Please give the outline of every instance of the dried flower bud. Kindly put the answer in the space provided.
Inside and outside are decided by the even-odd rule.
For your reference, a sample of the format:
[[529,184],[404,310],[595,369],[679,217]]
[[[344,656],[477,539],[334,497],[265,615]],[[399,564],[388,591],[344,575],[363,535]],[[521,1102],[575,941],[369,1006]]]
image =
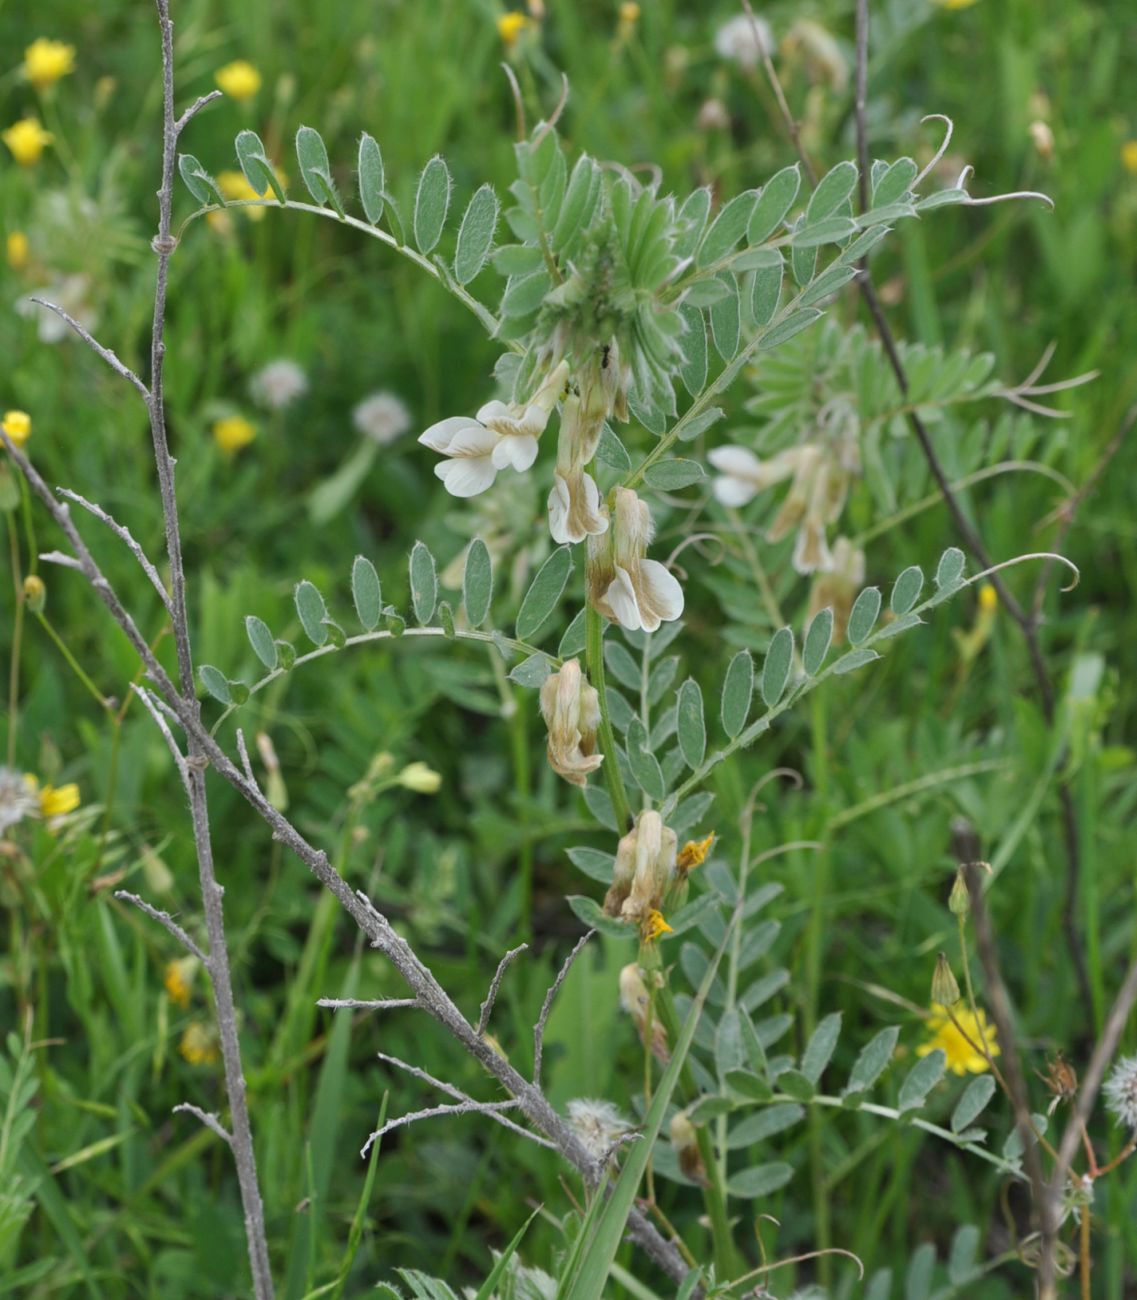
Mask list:
[[583,787],[587,784],[587,776],[601,766],[604,756],[597,752],[596,734],[600,721],[599,698],[597,692],[585,679],[577,659],[568,659],[558,672],[546,679],[540,690],[540,708],[548,730],[547,757],[553,770],[572,784]]
[[650,995],[640,967],[637,963],[631,963],[622,968],[619,978],[621,1007],[631,1016],[644,1046],[649,1047],[654,1057],[663,1064],[671,1060],[665,1027],[653,1013]]
[[697,1133],[685,1110],[676,1113],[669,1124],[669,1136],[677,1155],[680,1168],[684,1175],[703,1187],[709,1185],[705,1167],[698,1148]]
[[961,991],[952,971],[948,958],[941,952],[938,956],[931,987],[931,1002],[937,1006],[952,1007],[961,1000]]
[[594,607],[607,618],[630,630],[656,631],[663,621],[673,621],[682,615],[684,604],[683,591],[678,581],[662,563],[645,558],[653,529],[650,508],[631,489],[619,488],[616,492],[614,517],[611,528],[601,539],[589,539],[588,583],[589,597]]
[[631,834],[634,838],[634,872],[630,890],[621,906],[620,915],[626,919],[642,922],[652,910],[658,911],[675,866],[677,838],[674,831],[664,825],[658,812],[648,809],[638,816],[635,828]]

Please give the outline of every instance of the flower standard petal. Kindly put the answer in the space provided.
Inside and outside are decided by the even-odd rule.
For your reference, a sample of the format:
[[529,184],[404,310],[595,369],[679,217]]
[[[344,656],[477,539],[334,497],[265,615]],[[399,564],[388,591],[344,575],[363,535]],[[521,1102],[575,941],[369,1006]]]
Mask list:
[[735,508],[748,504],[758,493],[759,487],[754,481],[728,474],[716,478],[713,483],[713,492],[716,499],[724,506]]
[[648,632],[656,631],[662,621],[673,621],[681,616],[684,608],[684,596],[681,584],[661,562],[647,559],[640,562],[637,588],[638,604],[643,629]]
[[481,427],[478,422],[468,417],[461,416],[447,418],[432,425],[419,436],[418,442],[442,454],[449,454],[452,441],[456,435],[468,429]]

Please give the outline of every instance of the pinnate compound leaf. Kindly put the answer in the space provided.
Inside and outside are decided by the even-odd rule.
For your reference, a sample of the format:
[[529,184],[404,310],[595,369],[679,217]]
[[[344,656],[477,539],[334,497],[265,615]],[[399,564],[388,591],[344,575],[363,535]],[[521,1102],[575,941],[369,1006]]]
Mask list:
[[480,627],[488,615],[492,600],[493,584],[492,561],[485,543],[479,538],[475,538],[467,551],[463,579],[463,595],[467,618],[472,628]]
[[881,608],[881,593],[877,587],[869,587],[860,592],[850,611],[847,628],[847,639],[851,645],[856,646],[865,641],[872,632]]
[[677,706],[676,723],[679,748],[685,762],[691,769],[696,769],[703,763],[706,747],[706,731],[702,691],[694,679],[688,678],[677,692]]
[[726,734],[732,739],[742,731],[749,713],[753,688],[753,663],[749,650],[742,650],[735,655],[728,667],[723,686],[721,705],[721,721]]
[[961,1096],[952,1114],[950,1123],[953,1132],[958,1133],[965,1131],[988,1105],[996,1090],[996,1082],[992,1074],[981,1074],[971,1081]]
[[537,634],[552,614],[559,602],[573,567],[571,548],[563,545],[552,553],[539,570],[523,599],[517,620],[517,635],[520,640],[529,641]]
[[806,631],[802,655],[804,672],[810,677],[815,676],[823,664],[832,640],[834,619],[832,608],[826,607],[818,612],[811,621]]
[[764,662],[761,683],[761,692],[763,700],[768,708],[773,708],[780,702],[788,681],[794,655],[794,638],[792,630],[788,627],[782,627],[774,634]]
[[450,203],[451,179],[447,165],[441,155],[435,155],[426,165],[420,178],[414,205],[413,227],[415,241],[421,253],[429,253],[437,245],[444,227]]
[[901,572],[894,584],[890,599],[890,606],[893,613],[899,617],[907,614],[918,599],[923,588],[924,576],[920,566],[910,566]]
[[295,143],[298,162],[304,183],[314,200],[322,206],[331,206],[342,218],[345,214],[332,178],[326,147],[318,131],[305,125],[298,129]]
[[257,134],[250,130],[242,130],[235,139],[235,148],[241,169],[250,186],[259,197],[265,195],[270,189],[281,203],[285,202],[284,191],[268,158],[262,142]]
[[297,584],[294,593],[294,599],[298,615],[306,635],[316,646],[322,646],[328,641],[329,633],[326,624],[328,613],[324,600],[317,588],[310,581],[304,580]]
[[867,1043],[860,1053],[851,1073],[845,1094],[852,1094],[865,1091],[873,1085],[888,1066],[898,1041],[899,1031],[898,1026],[889,1026],[882,1030]]
[[378,626],[382,613],[382,600],[380,579],[373,564],[365,556],[357,555],[353,562],[351,577],[353,601],[357,616],[362,627],[368,632],[374,631]]
[[270,671],[276,670],[279,658],[277,648],[270,629],[262,620],[250,614],[245,621],[246,632],[253,650],[260,662]]
[[435,560],[428,547],[422,541],[416,541],[411,553],[409,563],[409,576],[412,604],[416,619],[420,625],[427,625],[434,614],[437,601],[438,587]]
[[829,1062],[837,1045],[841,1029],[842,1016],[840,1012],[835,1012],[824,1017],[813,1032],[802,1056],[801,1073],[816,1085]]
[[460,284],[465,285],[474,279],[483,268],[491,252],[499,213],[499,203],[492,186],[487,183],[478,189],[468,204],[459,229],[454,262],[454,275]]
[[902,1112],[922,1106],[929,1092],[942,1078],[946,1070],[946,1055],[942,1049],[936,1048],[918,1061],[903,1081],[899,1090],[898,1107]]
[[370,224],[377,225],[382,218],[385,200],[385,173],[381,150],[376,140],[365,132],[361,138],[358,157],[358,189],[365,216]]
[[233,701],[228,681],[224,674],[215,666],[207,664],[201,664],[198,670],[199,681],[207,693],[223,705],[231,705]]

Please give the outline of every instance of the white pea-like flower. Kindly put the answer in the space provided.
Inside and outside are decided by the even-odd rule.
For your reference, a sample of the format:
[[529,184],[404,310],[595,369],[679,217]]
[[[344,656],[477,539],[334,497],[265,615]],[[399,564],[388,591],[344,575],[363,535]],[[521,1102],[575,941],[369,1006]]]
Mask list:
[[354,425],[358,432],[381,446],[388,445],[410,429],[411,423],[410,413],[400,398],[390,392],[380,391],[368,396],[354,408],[352,415]]
[[589,539],[589,590],[594,606],[606,617],[628,629],[655,632],[663,621],[673,621],[682,615],[684,604],[683,588],[663,563],[646,558],[646,549],[651,539],[653,526],[649,507],[631,489],[619,488],[616,494],[614,522],[605,537]]
[[745,505],[763,490],[788,478],[796,471],[801,448],[790,449],[763,460],[747,448],[731,445],[712,449],[708,454],[708,460],[719,473],[713,484],[714,495],[721,504],[735,508]]
[[547,754],[550,765],[556,773],[572,784],[582,787],[587,784],[587,776],[601,766],[604,756],[597,751],[597,733],[600,723],[599,694],[586,680],[576,659],[567,659],[557,673],[550,675],[542,685],[540,693],[540,709],[548,730]]
[[723,59],[734,62],[747,69],[756,68],[764,54],[772,54],[774,49],[773,35],[769,24],[762,19],[745,14],[741,14],[729,20],[717,29],[714,41],[716,53]]
[[293,361],[282,358],[270,362],[252,376],[249,382],[250,395],[257,404],[267,410],[282,410],[306,394],[309,387],[307,376],[301,367]]
[[1102,1090],[1107,1107],[1116,1118],[1118,1123],[1137,1133],[1137,1055],[1120,1058],[1114,1066]]
[[607,399],[598,386],[590,396],[599,397],[596,410],[589,414],[578,395],[566,397],[562,412],[554,484],[547,501],[550,532],[557,544],[576,544],[607,531],[609,524],[608,513],[601,501],[598,485],[585,468],[594,456],[603,426],[603,413],[607,406]]

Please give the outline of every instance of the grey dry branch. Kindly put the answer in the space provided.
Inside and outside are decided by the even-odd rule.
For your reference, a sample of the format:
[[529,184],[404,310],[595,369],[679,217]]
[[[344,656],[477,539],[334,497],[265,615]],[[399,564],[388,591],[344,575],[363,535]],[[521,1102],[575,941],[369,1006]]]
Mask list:
[[475,1031],[480,1035],[485,1033],[494,1007],[501,982],[508,967],[516,957],[528,950],[528,943],[523,943],[517,947],[506,952],[501,959],[491,982],[486,998],[481,1005],[479,1019]]
[[172,1108],[172,1113],[189,1113],[196,1117],[202,1124],[225,1142],[228,1146],[233,1147],[233,1137],[223,1126],[216,1115],[205,1111],[191,1103],[181,1103]]
[[128,529],[102,508],[71,489],[59,487],[57,491],[59,495],[80,506],[110,529],[130,550],[160,598],[167,613],[171,612],[170,598],[155,567]]
[[129,902],[149,917],[161,925],[184,947],[204,964],[207,960],[206,954],[180,925],[166,912],[156,908],[138,896],[125,890],[116,890],[114,896],[118,899]]

